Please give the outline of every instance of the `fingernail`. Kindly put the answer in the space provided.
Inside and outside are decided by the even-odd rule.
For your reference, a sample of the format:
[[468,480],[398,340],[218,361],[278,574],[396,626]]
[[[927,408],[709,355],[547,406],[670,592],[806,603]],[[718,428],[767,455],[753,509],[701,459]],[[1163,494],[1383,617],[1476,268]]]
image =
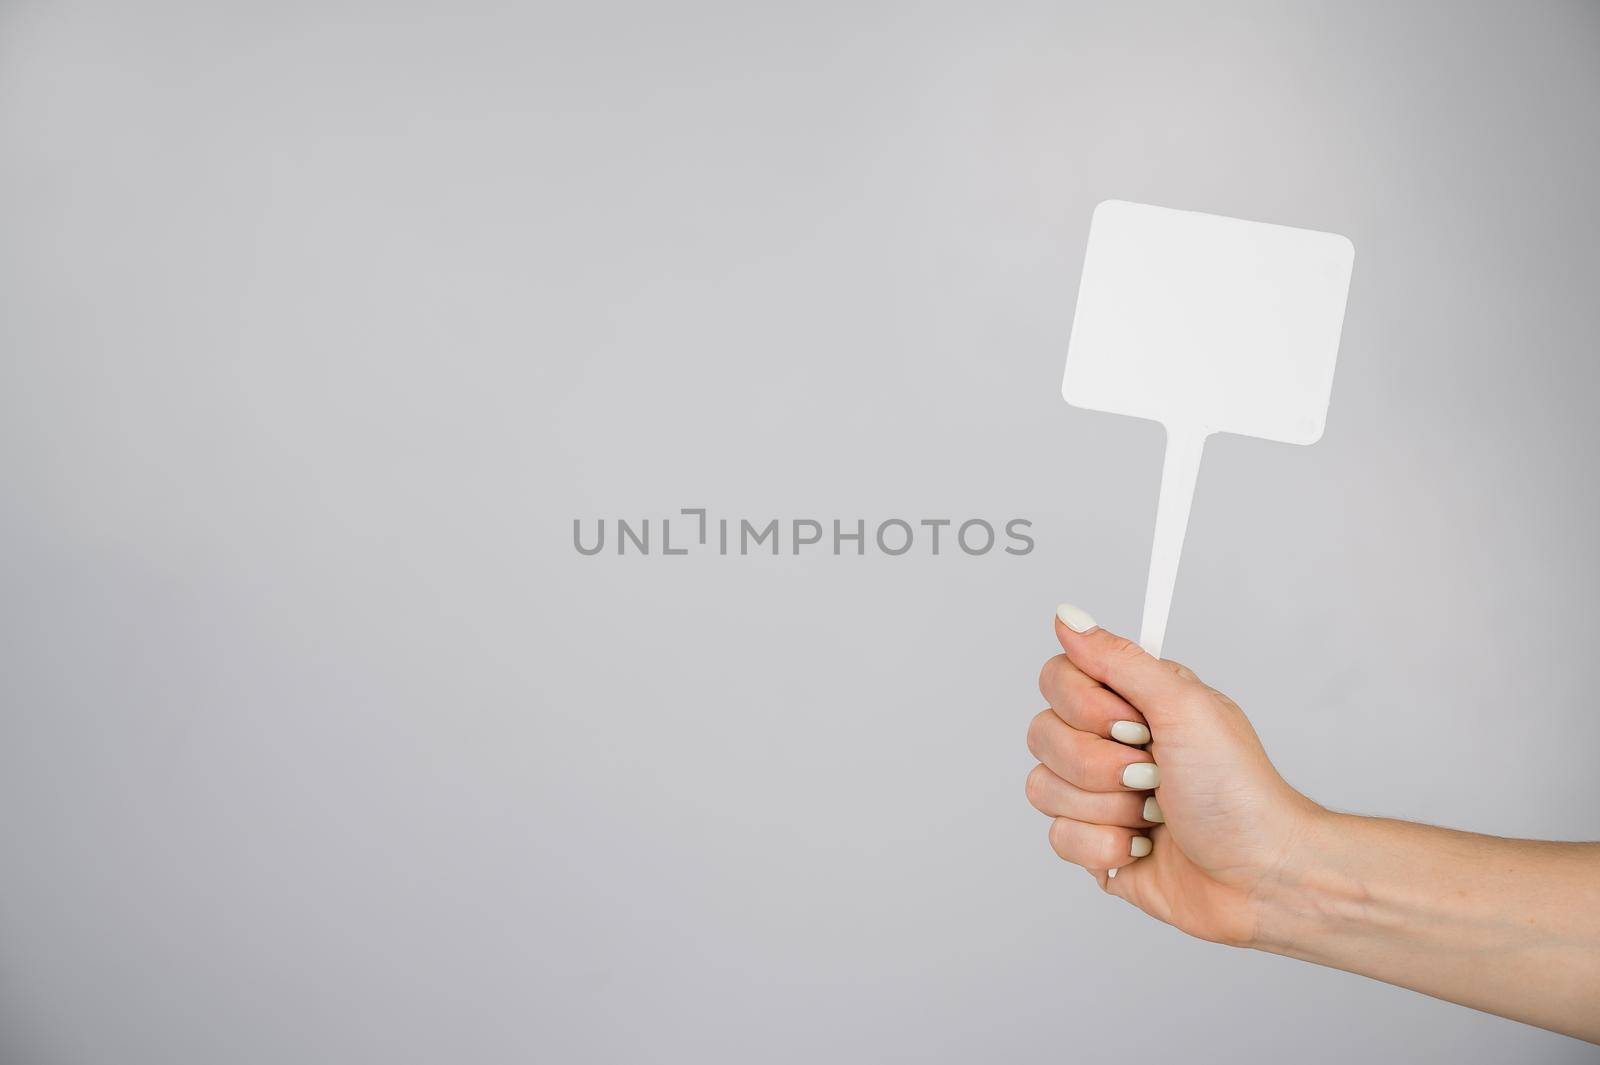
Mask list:
[[1130,853],[1133,858],[1140,858],[1149,855],[1153,847],[1151,839],[1144,836],[1134,836],[1131,840]]
[[1059,620],[1074,632],[1084,633],[1092,630],[1098,626],[1093,617],[1085,611],[1070,604],[1062,604],[1058,606],[1057,615]]
[[1112,738],[1123,743],[1138,746],[1150,742],[1151,734],[1145,725],[1131,721],[1117,721],[1111,726],[1110,733]]
[[1107,870],[1107,875],[1108,879],[1113,879],[1116,877],[1118,870],[1117,868],[1112,868]]
[[1146,798],[1143,807],[1142,815],[1145,820],[1155,823],[1164,823],[1165,817],[1155,797],[1153,795]]
[[1121,779],[1123,786],[1138,790],[1152,789],[1158,786],[1160,778],[1158,766],[1153,763],[1133,763],[1125,767]]

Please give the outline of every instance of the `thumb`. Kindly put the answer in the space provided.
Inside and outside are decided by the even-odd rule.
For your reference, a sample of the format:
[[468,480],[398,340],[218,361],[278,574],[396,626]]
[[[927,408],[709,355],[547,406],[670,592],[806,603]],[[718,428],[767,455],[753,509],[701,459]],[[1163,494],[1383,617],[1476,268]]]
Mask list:
[[1142,713],[1154,729],[1172,718],[1186,699],[1204,686],[1193,673],[1175,663],[1152,657],[1133,641],[1106,631],[1085,611],[1070,604],[1058,606],[1055,624],[1056,635],[1068,659],[1084,674],[1114,691]]

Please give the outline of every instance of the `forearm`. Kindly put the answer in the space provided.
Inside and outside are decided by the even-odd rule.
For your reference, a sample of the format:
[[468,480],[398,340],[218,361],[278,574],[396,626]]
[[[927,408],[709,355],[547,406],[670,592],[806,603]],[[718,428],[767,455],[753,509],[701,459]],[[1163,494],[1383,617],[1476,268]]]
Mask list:
[[1263,881],[1258,893],[1258,931],[1253,947],[1370,976],[1426,994],[1600,1043],[1600,845],[1509,840],[1402,822],[1323,813],[1314,819],[1282,868]]

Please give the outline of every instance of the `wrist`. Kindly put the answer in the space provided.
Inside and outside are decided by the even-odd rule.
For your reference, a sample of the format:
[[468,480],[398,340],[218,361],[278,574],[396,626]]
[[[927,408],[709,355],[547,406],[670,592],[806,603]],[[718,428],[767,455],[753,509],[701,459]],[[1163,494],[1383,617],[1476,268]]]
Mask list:
[[1358,917],[1366,892],[1346,860],[1364,818],[1333,812],[1309,802],[1308,807],[1297,820],[1278,863],[1261,876],[1252,898],[1255,909],[1254,934],[1245,945],[1253,949],[1313,960],[1320,942],[1339,933]]

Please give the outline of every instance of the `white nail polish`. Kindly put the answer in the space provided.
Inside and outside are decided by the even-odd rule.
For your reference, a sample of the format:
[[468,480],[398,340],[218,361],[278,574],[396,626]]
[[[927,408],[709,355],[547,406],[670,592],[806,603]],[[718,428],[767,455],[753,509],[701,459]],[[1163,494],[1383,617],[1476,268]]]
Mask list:
[[1112,724],[1110,731],[1111,738],[1123,743],[1138,746],[1150,742],[1151,734],[1145,725],[1131,721],[1117,721]]
[[1097,624],[1092,616],[1085,611],[1070,604],[1062,604],[1058,606],[1057,615],[1058,619],[1071,630],[1078,633],[1085,633],[1096,628]]
[[1156,823],[1165,823],[1164,815],[1155,797],[1153,795],[1146,798],[1143,806],[1142,815],[1145,820]]
[[1158,786],[1160,778],[1159,769],[1155,763],[1133,763],[1125,767],[1121,777],[1122,784],[1126,787],[1138,790],[1152,789]]
[[1148,837],[1140,836],[1135,836],[1131,838],[1130,855],[1135,858],[1141,858],[1150,854],[1153,848],[1152,842]]

